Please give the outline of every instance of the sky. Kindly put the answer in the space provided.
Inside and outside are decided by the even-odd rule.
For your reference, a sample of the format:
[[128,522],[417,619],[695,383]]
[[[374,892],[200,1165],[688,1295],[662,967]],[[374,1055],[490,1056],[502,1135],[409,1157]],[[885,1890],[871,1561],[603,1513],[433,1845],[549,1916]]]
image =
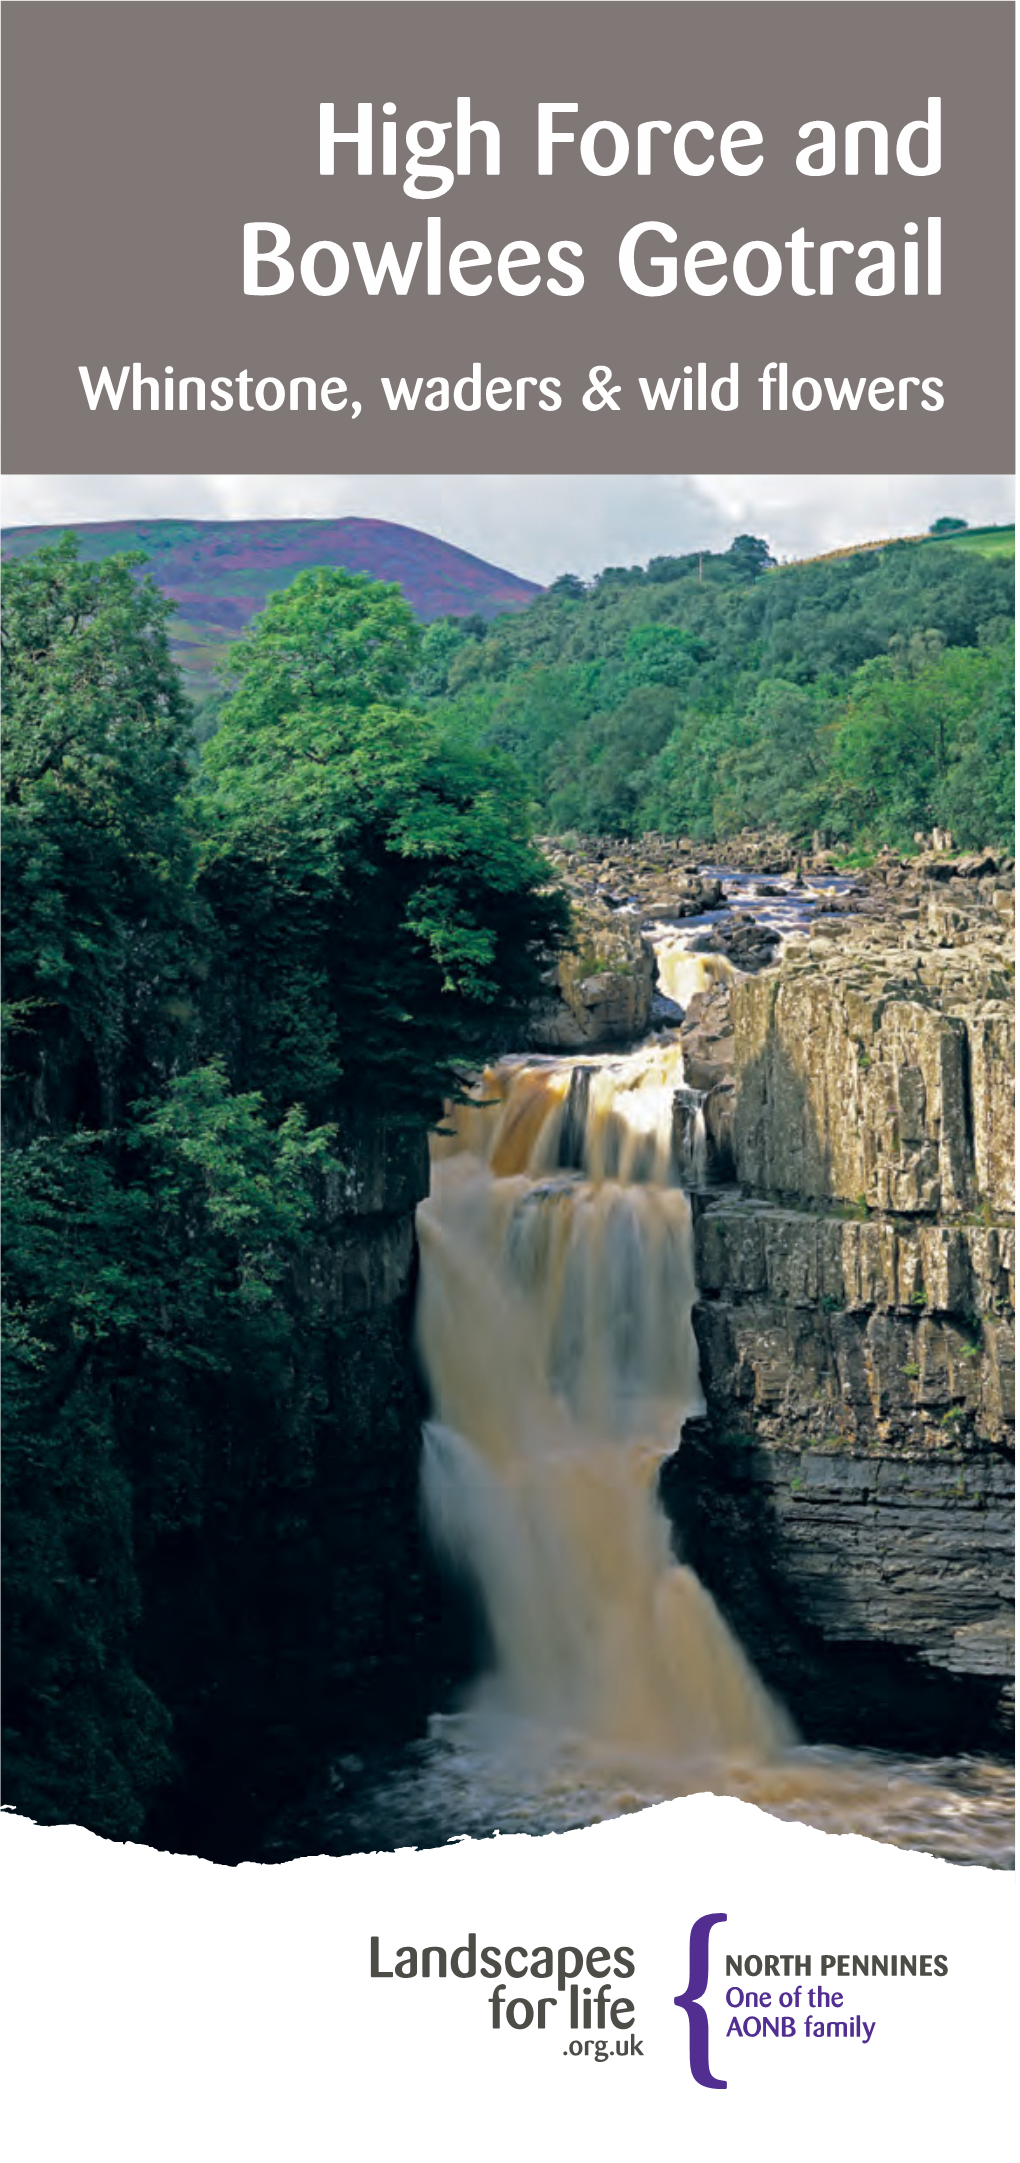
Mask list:
[[856,542],[924,531],[938,515],[958,515],[975,525],[1013,520],[1013,478],[1002,475],[393,475],[72,475],[6,476],[0,506],[4,525],[77,523],[128,518],[376,517],[417,527],[518,575],[545,584],[567,571],[588,578],[608,565],[646,563],[651,556],[725,547],[739,531],[761,535],[780,559],[807,556]]

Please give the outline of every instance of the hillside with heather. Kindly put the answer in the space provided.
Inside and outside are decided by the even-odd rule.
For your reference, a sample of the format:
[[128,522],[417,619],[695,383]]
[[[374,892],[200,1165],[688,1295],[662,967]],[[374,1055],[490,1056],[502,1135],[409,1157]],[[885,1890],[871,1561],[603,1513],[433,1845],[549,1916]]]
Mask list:
[[[397,583],[418,619],[426,622],[444,616],[488,618],[526,606],[542,589],[422,531],[384,520],[349,517],[340,519],[183,520],[169,519],[111,521],[76,525],[82,560],[100,562],[125,551],[141,550],[158,587],[177,605],[170,632],[170,651],[183,670],[190,695],[201,705],[215,689],[217,661],[271,594],[287,588],[303,568],[333,566]],[[3,529],[0,539],[4,556],[22,557],[59,538],[65,526],[35,525]]]

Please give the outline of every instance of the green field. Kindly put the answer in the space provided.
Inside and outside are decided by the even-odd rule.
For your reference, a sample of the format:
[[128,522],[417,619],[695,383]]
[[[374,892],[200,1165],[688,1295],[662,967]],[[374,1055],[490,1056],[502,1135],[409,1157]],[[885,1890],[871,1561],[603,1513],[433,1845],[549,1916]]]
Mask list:
[[957,533],[941,536],[931,535],[923,537],[926,546],[951,547],[988,557],[1013,558],[1015,554],[1015,525],[970,528]]

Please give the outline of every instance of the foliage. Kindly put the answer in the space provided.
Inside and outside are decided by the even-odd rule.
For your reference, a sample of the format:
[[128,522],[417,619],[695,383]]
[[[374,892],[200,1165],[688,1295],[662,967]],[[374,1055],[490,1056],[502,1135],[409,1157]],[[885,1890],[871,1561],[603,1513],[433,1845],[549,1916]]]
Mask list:
[[[910,846],[914,830],[949,823],[961,844],[1012,841],[1012,789],[1005,721],[1013,599],[1012,562],[970,549],[968,531],[931,546],[901,543],[836,559],[772,568],[765,543],[743,535],[724,554],[655,559],[645,570],[607,570],[588,588],[564,578],[526,610],[465,632],[452,622],[432,625],[423,640],[415,687],[433,713],[455,718],[484,745],[502,748],[522,766],[545,827],[621,834],[658,830],[718,841],[746,826],[776,823],[805,840],[819,830],[832,842],[873,848],[889,838]],[[877,760],[867,781],[865,737]]]
[[866,832],[877,841],[908,848],[914,832],[937,823],[949,826],[963,847],[1008,839],[1007,808],[1012,791],[1012,672],[1006,644],[985,649],[953,648],[940,653],[916,638],[905,648],[856,672],[834,746],[832,776],[842,830]]
[[494,1042],[537,987],[539,970],[562,924],[562,904],[541,886],[547,869],[529,841],[526,791],[510,764],[429,713],[398,703],[420,643],[418,629],[397,590],[339,570],[303,574],[234,647],[230,664],[238,686],[204,755],[202,883],[227,943],[227,980],[241,993],[245,1068],[275,1105],[294,1096],[324,1104],[332,1087],[420,1117],[452,1086],[463,1063]]
[[71,537],[5,567],[2,631],[6,991],[8,1020],[21,1027],[10,1053],[16,1094],[50,1086],[58,1068],[77,1116],[108,1116],[115,1110],[111,1090],[142,1085],[170,1018],[165,1003],[177,989],[188,928],[189,834],[181,804],[189,713],[166,642],[170,606],[148,580],[140,585],[130,573],[137,556],[82,565]]
[[139,1830],[152,1792],[171,1770],[170,1723],[164,1708],[132,1662],[132,1639],[142,1613],[137,1554],[161,1535],[202,1521],[208,1483],[207,1453],[238,1420],[236,1377],[284,1435],[293,1428],[294,1326],[279,1290],[312,1216],[311,1170],[328,1148],[328,1133],[310,1132],[299,1111],[271,1130],[254,1095],[234,1097],[216,1063],[180,1078],[121,1135],[80,1132],[12,1152],[7,1181],[5,1584],[8,1614],[5,1704],[7,1777],[21,1807],[43,1820],[70,1817],[122,1838]]
[[[45,1822],[72,1818],[116,1838],[139,1833],[168,1783],[229,1750],[239,1722],[255,1756],[274,1721],[274,1767],[285,1754],[281,1694],[300,1697],[318,1611],[326,1613],[333,1719],[339,1647],[369,1631],[361,1560],[344,1528],[355,1455],[368,1428],[387,1445],[380,1475],[390,1483],[415,1412],[406,1352],[392,1346],[383,1404],[333,1294],[326,1228],[346,1171],[335,1122],[358,1103],[375,1118],[396,1107],[423,1129],[450,1070],[529,991],[562,912],[529,839],[523,787],[505,761],[401,700],[421,635],[397,590],[339,572],[303,575],[232,653],[228,715],[197,782],[185,759],[190,715],[166,646],[167,605],[125,558],[83,565],[71,540],[8,567],[4,624],[9,1030],[6,1285],[6,1762],[8,1799]],[[412,1569],[399,1548],[375,1567],[380,1585],[406,1588]],[[329,1544],[317,1529],[327,1459],[335,1486]],[[361,1467],[362,1514],[371,1518],[375,1489]]]

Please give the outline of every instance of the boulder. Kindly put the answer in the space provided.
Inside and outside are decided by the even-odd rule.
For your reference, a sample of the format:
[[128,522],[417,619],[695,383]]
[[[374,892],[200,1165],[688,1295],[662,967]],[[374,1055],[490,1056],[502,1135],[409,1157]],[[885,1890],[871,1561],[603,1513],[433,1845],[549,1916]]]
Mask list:
[[535,1049],[549,1051],[577,1051],[602,1049],[639,1040],[649,1029],[656,972],[655,954],[634,919],[597,902],[588,903],[572,901],[572,942],[549,977],[549,997],[536,1009],[529,1024],[528,1041]]
[[672,885],[655,884],[652,889],[641,894],[645,922],[672,921],[693,917],[728,908],[720,879],[693,874],[679,879]]
[[723,953],[739,971],[753,973],[770,966],[776,960],[781,941],[779,932],[745,912],[733,912],[728,919],[697,940],[695,950]]
[[730,987],[724,983],[717,983],[690,999],[680,1032],[683,1051],[685,1081],[693,1088],[707,1093],[721,1083],[732,1080],[734,1069],[734,1041],[730,1002]]

